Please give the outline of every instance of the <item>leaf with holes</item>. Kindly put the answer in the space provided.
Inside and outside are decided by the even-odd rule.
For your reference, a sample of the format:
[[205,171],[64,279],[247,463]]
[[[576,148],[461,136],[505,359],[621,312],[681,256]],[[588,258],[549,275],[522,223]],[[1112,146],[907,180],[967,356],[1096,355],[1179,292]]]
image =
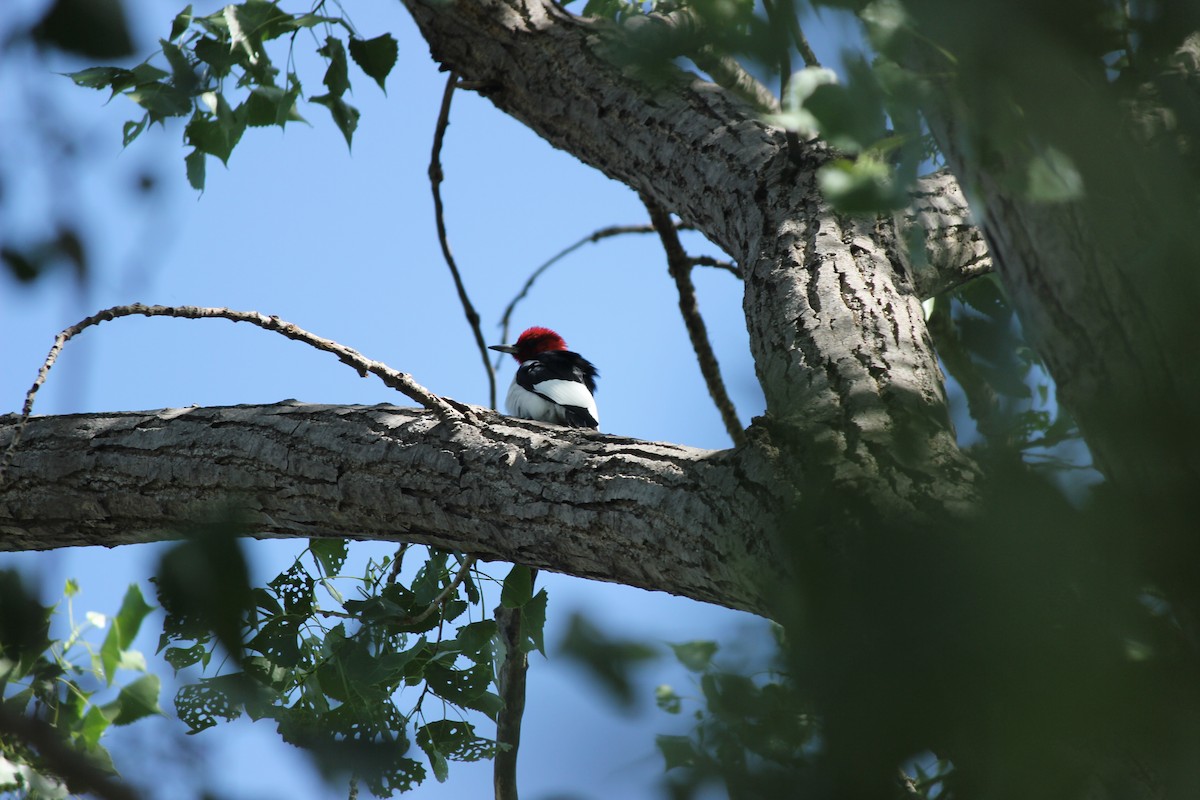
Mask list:
[[313,593],[315,580],[304,568],[298,560],[290,568],[273,579],[268,585],[282,602],[285,614],[308,616],[312,613],[314,598]]
[[440,720],[426,725],[418,729],[416,739],[418,745],[428,753],[433,749],[451,760],[471,762],[494,757],[496,749],[496,742],[476,735],[474,726],[469,722],[458,720]]
[[310,539],[309,544],[310,551],[320,566],[326,577],[333,576],[339,574],[344,564],[348,554],[348,541],[344,539],[328,538]]

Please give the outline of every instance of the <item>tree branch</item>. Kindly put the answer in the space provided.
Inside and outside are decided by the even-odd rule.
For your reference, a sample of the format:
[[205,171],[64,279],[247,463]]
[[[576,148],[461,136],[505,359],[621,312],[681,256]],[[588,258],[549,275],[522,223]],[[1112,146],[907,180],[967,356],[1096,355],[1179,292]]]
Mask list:
[[495,372],[489,359],[489,353],[485,339],[482,333],[479,315],[470,300],[456,262],[450,250],[440,187],[444,177],[440,159],[445,133],[448,126],[451,100],[458,81],[455,72],[450,72],[444,91],[436,126],[428,172],[434,204],[436,225],[439,243],[446,263],[453,279],[460,302],[479,349],[489,383],[489,407],[496,409],[496,385]]
[[[284,405],[199,408],[31,418],[0,498],[0,550],[48,549],[81,545],[112,546],[170,538],[180,522],[195,518],[213,505],[233,503],[244,510],[256,535],[264,537],[333,537],[412,542],[589,578],[673,593],[764,614],[769,583],[784,579],[769,536],[784,493],[758,451],[717,452],[580,431],[504,417],[477,407],[468,409],[483,424],[447,426],[429,412],[391,407]],[[11,441],[20,418],[0,416],[0,444]]]
[[[615,225],[599,229],[571,244],[554,255],[531,273],[521,288],[505,308],[501,318],[501,341],[508,342],[512,314],[517,306],[527,295],[538,278],[556,263],[586,244],[595,243],[614,236],[628,234],[646,234],[655,232],[654,225],[642,224],[640,225]],[[505,357],[502,353],[497,359],[497,364]]]
[[993,271],[993,263],[982,231],[977,227],[960,186],[948,171],[943,170],[918,180],[909,206],[894,217],[899,240],[898,255],[912,277],[919,296],[926,299],[965,283],[973,278]]
[[710,395],[734,444],[740,445],[745,443],[745,432],[723,382],[718,363],[710,343],[705,324],[698,307],[694,284],[691,279],[691,260],[682,246],[670,214],[643,195],[643,201],[658,232],[667,256],[669,272],[676,285],[679,307],[701,371]]
[[465,418],[463,413],[413,380],[409,375],[394,370],[384,364],[366,358],[356,351],[339,343],[317,336],[275,316],[268,316],[258,312],[206,307],[184,306],[173,307],[134,304],[105,309],[61,331],[57,337],[26,396],[15,432],[0,460],[0,487],[31,413],[36,394],[44,383],[66,342],[86,329],[104,322],[133,315],[174,317],[195,319],[220,318],[236,322],[246,322],[333,354],[364,377],[369,373],[377,376],[388,386],[399,391],[433,412],[444,422],[456,422]]
[[497,743],[508,746],[497,749],[493,767],[495,800],[518,800],[518,787],[516,771],[526,693],[526,684],[528,665],[528,655],[522,650],[521,609],[498,606],[495,613],[499,636],[504,646],[504,652],[497,679],[497,686],[505,705],[497,717]]

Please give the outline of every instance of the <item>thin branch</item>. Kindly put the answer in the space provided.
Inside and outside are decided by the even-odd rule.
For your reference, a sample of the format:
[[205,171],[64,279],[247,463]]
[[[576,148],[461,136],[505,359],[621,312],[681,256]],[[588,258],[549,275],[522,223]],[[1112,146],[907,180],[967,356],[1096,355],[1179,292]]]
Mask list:
[[691,278],[691,260],[685,251],[679,239],[676,227],[667,211],[643,195],[642,200],[661,239],[667,256],[669,271],[676,284],[679,296],[679,306],[703,376],[710,394],[735,445],[742,445],[745,441],[745,433],[726,390],[696,299],[694,285]]
[[781,109],[779,99],[763,84],[740,65],[733,57],[721,54],[711,46],[704,46],[690,56],[692,61],[711,78],[713,82],[745,100],[762,113],[778,113]]
[[87,793],[103,800],[137,800],[139,796],[130,786],[117,780],[94,764],[81,752],[70,746],[52,725],[42,720],[11,711],[0,705],[0,733],[4,733],[23,741],[36,750],[53,774],[63,779],[70,790],[76,793]]
[[217,318],[249,323],[338,356],[339,360],[355,369],[360,375],[375,374],[385,385],[397,390],[434,413],[444,422],[457,422],[469,417],[414,381],[408,374],[396,371],[382,363],[368,359],[357,351],[333,341],[315,335],[279,318],[252,311],[240,311],[224,308],[185,306],[146,306],[141,303],[107,308],[59,332],[26,397],[14,436],[0,461],[0,484],[11,461],[32,411],[36,394],[42,386],[66,342],[86,329],[107,321],[134,315],[196,319]]
[[787,21],[789,32],[805,65],[809,67],[821,67],[820,63],[809,43],[799,23],[799,19],[796,13],[793,0],[781,0],[783,13]]
[[436,611],[440,610],[448,599],[455,594],[467,576],[469,572],[474,566],[477,559],[474,555],[466,555],[461,564],[458,572],[450,583],[434,598],[426,609],[416,616],[404,619],[400,624],[407,625],[414,625],[424,621]]
[[689,256],[688,260],[691,266],[699,266],[710,267],[725,270],[740,280],[743,278],[740,268],[735,264],[729,261],[716,259],[710,256],[700,255],[702,256]]
[[451,101],[458,81],[457,75],[452,71],[448,76],[436,125],[428,173],[433,197],[438,238],[445,261],[451,273],[465,315],[475,337],[488,378],[489,388],[489,404],[492,409],[496,409],[496,385],[495,372],[489,360],[489,353],[480,325],[480,318],[469,298],[456,263],[449,246],[440,187],[444,177],[440,157],[446,130],[448,126]]
[[[557,253],[533,271],[517,294],[506,307],[501,319],[501,341],[508,342],[511,319],[516,307],[527,295],[538,278],[556,263],[584,245],[590,243],[595,243],[614,236],[628,234],[644,234],[655,233],[656,229],[651,224],[640,224],[638,225],[615,225],[597,230],[575,242]],[[678,224],[678,229],[692,229],[690,225]],[[504,357],[502,353],[497,360],[497,366]]]

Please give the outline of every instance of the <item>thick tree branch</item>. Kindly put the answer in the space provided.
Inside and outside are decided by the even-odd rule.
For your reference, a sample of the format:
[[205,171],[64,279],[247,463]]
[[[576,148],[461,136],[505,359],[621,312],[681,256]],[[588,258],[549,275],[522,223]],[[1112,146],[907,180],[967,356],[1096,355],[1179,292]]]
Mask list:
[[948,170],[941,171],[919,179],[913,192],[911,205],[896,215],[895,223],[899,240],[898,254],[912,276],[918,295],[925,300],[964,283],[973,278],[993,271],[993,263],[982,231],[975,223],[960,186]]
[[563,148],[696,227],[741,265],[751,349],[773,423],[783,426],[775,440],[787,449],[782,463],[798,485],[836,481],[893,515],[967,507],[972,501],[975,467],[958,452],[946,411],[942,381],[913,282],[897,252],[893,227],[843,218],[831,210],[816,187],[815,172],[828,156],[821,142],[802,143],[799,160],[789,157],[785,133],[762,123],[752,107],[721,88],[678,71],[647,77],[615,60],[617,28],[603,21],[577,19],[545,0],[487,0],[449,5],[431,0],[405,0],[438,62],[464,76],[487,85],[485,96],[556,146]]
[[[245,509],[257,534],[266,537],[336,537],[414,542],[584,577],[658,590],[763,614],[768,583],[782,578],[767,535],[774,523],[765,510],[780,504],[757,452],[717,452],[578,431],[503,417],[479,408],[472,409],[486,425],[447,425],[428,412],[386,406],[351,407],[282,404],[31,418],[0,497],[0,550],[46,549],[79,545],[110,546],[167,539],[182,521],[196,518],[216,504],[233,502]],[[0,446],[12,439],[18,417],[0,417]]]

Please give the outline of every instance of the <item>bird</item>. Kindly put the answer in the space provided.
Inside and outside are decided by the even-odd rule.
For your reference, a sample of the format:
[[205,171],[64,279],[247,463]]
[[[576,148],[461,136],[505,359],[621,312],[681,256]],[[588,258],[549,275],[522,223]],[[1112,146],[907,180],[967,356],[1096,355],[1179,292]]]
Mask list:
[[592,363],[578,354],[567,349],[566,342],[559,334],[549,328],[534,326],[525,330],[513,345],[492,345],[489,349],[511,354],[520,364],[506,397],[506,410],[511,416],[573,427],[597,429],[599,425],[599,417],[594,395],[599,372]]

